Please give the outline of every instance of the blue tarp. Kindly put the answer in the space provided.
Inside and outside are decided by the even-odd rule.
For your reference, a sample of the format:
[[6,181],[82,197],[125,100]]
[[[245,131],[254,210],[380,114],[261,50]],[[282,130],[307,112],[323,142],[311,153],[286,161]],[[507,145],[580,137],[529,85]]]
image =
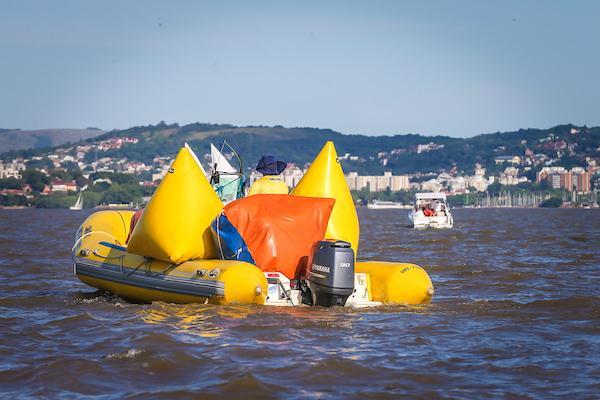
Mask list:
[[217,245],[220,249],[220,254],[223,259],[232,260],[241,260],[256,265],[256,264],[244,240],[241,236],[238,231],[231,223],[224,214],[220,214],[211,224],[212,231]]

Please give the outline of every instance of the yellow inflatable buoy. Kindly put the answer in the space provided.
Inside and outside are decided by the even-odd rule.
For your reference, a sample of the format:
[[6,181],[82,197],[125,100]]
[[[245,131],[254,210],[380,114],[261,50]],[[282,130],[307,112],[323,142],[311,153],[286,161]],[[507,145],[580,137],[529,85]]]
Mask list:
[[291,194],[301,196],[332,198],[336,200],[329,221],[325,238],[349,241],[356,255],[358,251],[359,237],[359,223],[355,206],[342,169],[338,157],[333,141],[328,141],[324,146]]
[[433,285],[429,276],[423,268],[414,264],[376,261],[358,261],[355,266],[355,273],[364,273],[368,275],[370,279],[370,300],[380,302],[384,304],[400,304],[417,305],[429,303],[434,293]]
[[157,188],[134,229],[127,247],[128,252],[177,264],[191,259],[202,258],[216,258],[217,254],[213,241],[210,224],[222,209],[223,205],[206,178],[202,168],[192,150],[186,145],[179,152],[170,169]]

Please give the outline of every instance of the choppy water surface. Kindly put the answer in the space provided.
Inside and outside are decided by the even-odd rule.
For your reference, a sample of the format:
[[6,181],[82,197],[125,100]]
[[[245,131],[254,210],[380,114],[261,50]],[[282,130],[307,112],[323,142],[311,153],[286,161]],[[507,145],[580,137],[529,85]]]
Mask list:
[[288,308],[247,306],[177,305],[158,303],[143,305],[127,303],[118,298],[102,296],[78,281],[72,273],[69,251],[76,228],[88,213],[62,210],[0,210],[0,397],[75,397],[91,395],[134,398],[217,397],[303,398],[307,397],[382,398],[445,398],[517,397],[522,398],[598,398],[600,391],[600,210],[565,210],[473,209],[455,211],[456,228],[446,231],[417,231],[407,228],[406,210],[361,210],[361,259],[412,261],[427,268],[437,290],[432,304],[423,308],[391,307],[367,310]]

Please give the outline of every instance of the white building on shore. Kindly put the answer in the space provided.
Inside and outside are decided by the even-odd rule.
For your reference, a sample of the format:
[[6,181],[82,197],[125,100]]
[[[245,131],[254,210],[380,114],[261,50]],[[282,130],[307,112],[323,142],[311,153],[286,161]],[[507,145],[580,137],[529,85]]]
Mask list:
[[523,176],[519,176],[519,168],[513,167],[507,167],[500,175],[498,180],[501,185],[508,186],[517,185],[521,183],[530,182],[527,178]]
[[409,190],[410,186],[409,177],[406,175],[394,175],[389,171],[380,176],[362,176],[355,172],[347,173],[346,180],[350,190],[360,190],[368,188],[370,192],[380,192],[388,190],[394,191]]
[[486,188],[493,182],[485,178],[486,169],[481,166],[481,165],[477,163],[474,171],[474,175],[466,178],[468,187],[473,187],[479,192],[484,192],[488,189]]
[[[351,172],[346,175],[346,181],[350,190],[361,190],[366,188],[372,192],[380,192],[388,190],[394,191],[409,190],[410,188],[409,177],[406,175],[393,175],[392,172],[386,172],[380,176],[362,176],[355,172]],[[306,171],[293,164],[289,164],[287,168],[282,172],[281,177],[290,189],[294,188],[302,178]],[[262,176],[258,171],[252,171],[250,174],[249,184],[251,184]]]
[[24,171],[26,168],[26,166],[22,159],[15,159],[8,163],[4,163],[0,160],[0,179],[10,178],[21,179],[21,171]]

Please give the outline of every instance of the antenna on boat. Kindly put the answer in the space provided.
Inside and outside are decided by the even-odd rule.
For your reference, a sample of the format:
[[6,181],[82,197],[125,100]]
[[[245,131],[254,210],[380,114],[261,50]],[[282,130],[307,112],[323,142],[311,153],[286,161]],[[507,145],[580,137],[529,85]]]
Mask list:
[[235,149],[225,140],[224,139],[221,149],[221,155],[223,151],[225,146],[227,146],[232,152],[235,156],[238,161],[239,167],[239,172],[242,173],[243,173],[243,163],[241,158]]

